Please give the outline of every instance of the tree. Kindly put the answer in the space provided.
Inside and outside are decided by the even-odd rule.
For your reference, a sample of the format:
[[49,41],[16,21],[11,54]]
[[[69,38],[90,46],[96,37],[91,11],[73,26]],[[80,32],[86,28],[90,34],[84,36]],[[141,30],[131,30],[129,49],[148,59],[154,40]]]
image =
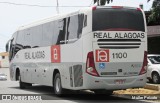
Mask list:
[[160,0],[154,0],[152,6],[151,10],[151,14],[149,15],[148,22],[151,24],[160,24]]
[[[110,2],[113,2],[113,0],[94,0],[94,5],[96,2],[98,6],[101,5],[105,5],[107,1],[108,5]],[[150,0],[147,0],[148,3]]]
[[110,2],[113,2],[113,0],[94,0],[94,5],[96,2],[98,6],[101,5],[105,5],[107,1],[108,5]]

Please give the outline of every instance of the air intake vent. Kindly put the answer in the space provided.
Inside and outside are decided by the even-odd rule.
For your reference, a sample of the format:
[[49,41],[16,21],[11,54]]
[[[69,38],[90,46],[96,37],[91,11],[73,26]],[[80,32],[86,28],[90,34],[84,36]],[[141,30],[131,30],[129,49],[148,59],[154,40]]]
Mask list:
[[139,48],[141,44],[141,40],[139,39],[98,39],[98,42],[97,40],[99,48],[112,49],[130,49]]

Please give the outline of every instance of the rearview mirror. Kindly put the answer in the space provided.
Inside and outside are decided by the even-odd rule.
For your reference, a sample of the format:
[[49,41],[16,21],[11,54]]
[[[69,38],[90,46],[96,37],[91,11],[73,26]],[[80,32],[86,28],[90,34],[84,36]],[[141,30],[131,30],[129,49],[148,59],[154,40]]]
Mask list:
[[7,43],[6,46],[6,52],[8,52],[8,44],[10,43]]
[[6,44],[6,52],[9,52],[9,47],[11,40],[12,39],[8,40],[8,42]]

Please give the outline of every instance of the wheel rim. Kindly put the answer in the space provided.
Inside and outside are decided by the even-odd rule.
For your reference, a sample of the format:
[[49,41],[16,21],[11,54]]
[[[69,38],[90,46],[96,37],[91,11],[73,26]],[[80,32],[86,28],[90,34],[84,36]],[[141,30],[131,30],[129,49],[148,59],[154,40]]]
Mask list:
[[155,74],[154,73],[153,78],[154,83],[157,83],[158,79],[157,75]]
[[60,90],[60,78],[57,78],[56,81],[56,91],[59,92]]

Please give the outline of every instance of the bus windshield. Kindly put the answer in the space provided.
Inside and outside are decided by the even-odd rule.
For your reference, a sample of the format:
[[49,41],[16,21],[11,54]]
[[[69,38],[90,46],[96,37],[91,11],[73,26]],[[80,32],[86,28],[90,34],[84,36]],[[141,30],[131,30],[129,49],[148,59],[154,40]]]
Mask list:
[[109,30],[114,31],[122,30],[125,31],[127,30],[132,31],[145,31],[145,27],[143,15],[141,11],[136,9],[128,9],[122,8],[118,9],[114,8],[98,8],[95,10],[93,10],[93,23],[92,30],[95,31],[99,31],[97,30],[104,31],[102,30],[106,31],[105,30],[111,31]]

